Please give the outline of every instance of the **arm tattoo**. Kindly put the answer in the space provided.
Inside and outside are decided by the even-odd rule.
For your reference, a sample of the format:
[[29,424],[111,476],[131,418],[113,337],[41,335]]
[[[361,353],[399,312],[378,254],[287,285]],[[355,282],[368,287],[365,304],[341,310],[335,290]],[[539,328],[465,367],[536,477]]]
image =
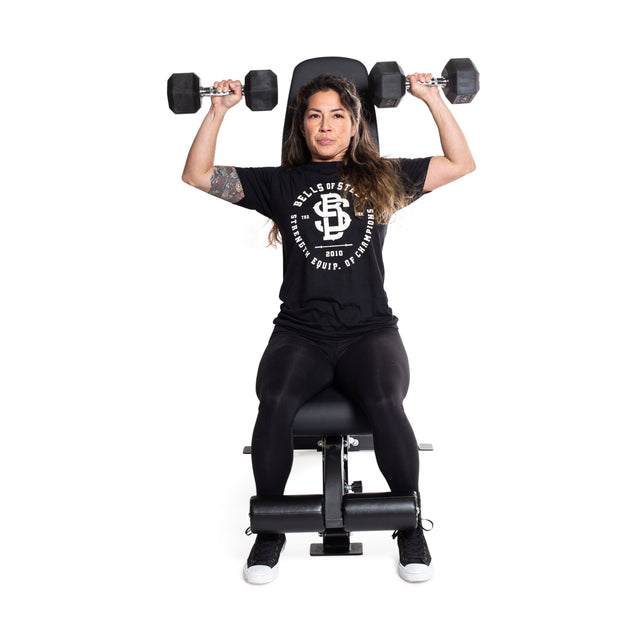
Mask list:
[[214,167],[210,182],[211,187],[208,193],[212,195],[234,203],[238,202],[244,198],[244,194],[241,182],[235,168],[227,166]]

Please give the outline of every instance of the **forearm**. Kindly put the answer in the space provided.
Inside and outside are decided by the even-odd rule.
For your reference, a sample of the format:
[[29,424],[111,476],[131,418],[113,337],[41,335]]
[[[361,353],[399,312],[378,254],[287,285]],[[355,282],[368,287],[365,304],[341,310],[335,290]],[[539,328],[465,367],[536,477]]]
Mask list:
[[475,169],[475,162],[466,139],[460,127],[448,107],[442,99],[425,101],[437,126],[439,134],[443,155],[449,162],[460,170],[461,175],[471,172]]
[[210,109],[200,127],[189,151],[183,172],[182,179],[189,184],[201,188],[206,187],[211,175],[214,164],[218,134],[226,112],[217,110]]

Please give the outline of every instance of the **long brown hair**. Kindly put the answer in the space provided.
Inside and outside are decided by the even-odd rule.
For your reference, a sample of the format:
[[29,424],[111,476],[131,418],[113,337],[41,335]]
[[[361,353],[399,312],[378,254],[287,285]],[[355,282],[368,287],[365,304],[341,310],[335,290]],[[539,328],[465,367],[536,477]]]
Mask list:
[[[375,219],[378,224],[387,224],[395,212],[408,204],[412,198],[400,176],[398,161],[381,157],[377,146],[370,133],[368,123],[362,112],[362,104],[355,85],[351,81],[339,76],[324,74],[315,78],[300,89],[295,102],[292,106],[293,116],[290,135],[285,144],[283,152],[283,167],[295,167],[311,162],[311,156],[302,132],[304,118],[311,96],[321,91],[335,91],[339,95],[342,105],[349,114],[356,131],[344,156],[340,170],[340,179],[350,184],[361,198],[357,204],[359,214],[367,207],[375,211]],[[274,222],[269,234],[269,244],[274,245],[280,240],[277,226]]]

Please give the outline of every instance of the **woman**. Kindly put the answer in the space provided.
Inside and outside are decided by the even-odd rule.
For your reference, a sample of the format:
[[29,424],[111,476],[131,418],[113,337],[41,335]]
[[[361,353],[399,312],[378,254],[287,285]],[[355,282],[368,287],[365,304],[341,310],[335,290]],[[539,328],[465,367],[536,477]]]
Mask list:
[[[257,374],[259,410],[252,440],[252,462],[258,496],[282,496],[293,461],[291,425],[300,406],[332,383],[359,404],[372,426],[377,462],[392,492],[419,491],[418,444],[402,407],[409,383],[409,364],[384,288],[382,249],[389,218],[399,209],[426,193],[453,181],[474,170],[476,166],[464,136],[442,98],[439,88],[421,85],[431,79],[431,74],[409,75],[411,94],[427,103],[439,131],[443,154],[431,158],[395,160],[381,158],[371,139],[355,86],[337,76],[320,76],[301,88],[296,101],[291,135],[285,147],[283,167],[253,169],[214,165],[217,135],[226,112],[241,100],[240,81],[216,82],[218,93],[231,92],[229,96],[215,97],[190,149],[182,180],[219,198],[259,211],[274,222],[269,240],[283,243],[284,275],[280,296],[283,304]],[[397,532],[400,560],[398,567],[401,578],[413,582],[428,580],[432,574],[431,559],[421,526],[415,530]],[[244,578],[251,583],[266,583],[274,579],[285,534],[258,534],[244,569]]]

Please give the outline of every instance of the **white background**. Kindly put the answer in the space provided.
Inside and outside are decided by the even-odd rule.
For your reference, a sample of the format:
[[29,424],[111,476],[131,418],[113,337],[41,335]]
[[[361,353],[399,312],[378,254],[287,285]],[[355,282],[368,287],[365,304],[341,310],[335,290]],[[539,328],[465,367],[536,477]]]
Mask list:
[[[2,13],[0,298],[1,630],[3,638],[208,638],[233,635],[275,638],[419,634],[442,640],[488,634],[494,638],[637,638],[638,518],[639,343],[637,153],[638,55],[629,2],[542,2],[526,5],[503,1],[437,3],[196,2],[26,3]],[[253,485],[249,457],[241,455],[255,420],[254,376],[279,304],[280,254],[265,247],[267,227],[261,217],[184,186],[179,178],[188,149],[204,114],[173,116],[166,104],[166,80],[172,72],[195,71],[205,84],[257,68],[273,68],[280,81],[280,105],[272,112],[254,114],[241,105],[229,114],[220,138],[217,162],[244,166],[278,164],[286,94],[294,65],[305,59],[329,54],[358,58],[369,68],[378,60],[397,60],[405,71],[440,71],[450,57],[472,57],[481,72],[481,91],[472,104],[452,107],[475,153],[477,172],[412,204],[391,226],[386,248],[387,288],[412,363],[412,386],[405,406],[420,440],[434,443],[435,452],[421,454],[423,503],[436,528],[427,535],[436,568],[435,579],[423,585],[406,585],[395,575],[396,547],[388,532],[357,535],[366,548],[362,558],[310,558],[306,552],[315,535],[291,534],[278,581],[264,588],[245,585],[239,572],[254,538],[243,536]],[[408,96],[397,109],[377,112],[383,154],[407,157],[440,153],[435,128],[424,105]],[[316,453],[297,455],[290,491],[320,492],[320,463]],[[352,476],[371,490],[386,490],[370,453],[352,454]]]

